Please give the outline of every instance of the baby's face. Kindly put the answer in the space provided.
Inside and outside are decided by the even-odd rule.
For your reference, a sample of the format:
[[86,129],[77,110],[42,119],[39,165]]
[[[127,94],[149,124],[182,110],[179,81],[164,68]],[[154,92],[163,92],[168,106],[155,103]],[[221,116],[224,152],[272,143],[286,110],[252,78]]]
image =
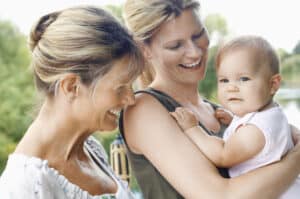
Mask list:
[[273,92],[272,91],[272,85],[271,81],[272,75],[270,70],[268,66],[264,63],[259,63],[255,55],[252,51],[245,49],[237,49],[229,52],[224,55],[217,70],[218,88],[218,98],[221,104],[226,108],[231,111],[236,115],[241,117],[250,112],[256,111],[261,108],[265,105],[271,100]]

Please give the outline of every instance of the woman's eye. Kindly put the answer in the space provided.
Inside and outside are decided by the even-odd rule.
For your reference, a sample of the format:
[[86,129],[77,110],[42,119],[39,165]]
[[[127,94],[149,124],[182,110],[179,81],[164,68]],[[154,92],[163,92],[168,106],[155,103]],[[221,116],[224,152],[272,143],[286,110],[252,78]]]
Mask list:
[[117,88],[117,94],[120,95],[129,94],[127,93],[133,92],[132,89],[131,85],[125,85],[123,86],[119,86],[121,87]]
[[168,46],[167,48],[171,50],[175,50],[179,48],[181,45],[181,43],[177,42],[179,43],[177,43],[173,45]]
[[192,36],[192,40],[194,40],[194,41],[202,37],[203,33],[204,34],[206,30],[204,27],[199,33]]
[[122,87],[117,88],[117,94],[121,95],[122,94],[126,91],[126,90],[125,86],[120,86]]
[[249,81],[250,79],[251,78],[245,77],[240,77],[240,81]]

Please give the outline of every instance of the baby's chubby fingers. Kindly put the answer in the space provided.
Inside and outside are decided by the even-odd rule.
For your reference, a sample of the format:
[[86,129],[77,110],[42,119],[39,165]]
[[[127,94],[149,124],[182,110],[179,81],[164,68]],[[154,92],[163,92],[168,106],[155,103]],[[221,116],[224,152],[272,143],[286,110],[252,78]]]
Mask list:
[[169,112],[172,117],[177,121],[180,119],[180,114],[178,112],[174,111],[175,112]]
[[226,125],[227,125],[232,121],[233,115],[228,111],[222,108],[219,108],[215,111],[215,115],[216,119],[217,119],[222,123]]

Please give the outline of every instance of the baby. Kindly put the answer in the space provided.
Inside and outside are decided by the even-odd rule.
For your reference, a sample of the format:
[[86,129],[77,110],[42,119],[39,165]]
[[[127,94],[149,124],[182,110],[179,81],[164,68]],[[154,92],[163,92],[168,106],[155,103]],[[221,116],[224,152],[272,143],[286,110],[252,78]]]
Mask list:
[[[184,132],[216,166],[228,168],[230,177],[234,177],[279,160],[289,150],[293,147],[291,130],[287,120],[280,106],[273,101],[273,97],[280,86],[281,78],[279,71],[279,60],[274,50],[268,42],[261,37],[253,36],[243,36],[234,39],[224,44],[218,51],[216,61],[216,69],[218,84],[218,98],[222,106],[233,113],[234,117],[229,126],[224,133],[223,140],[217,137],[206,134],[198,125],[198,121],[191,111],[181,107],[171,114],[175,119]],[[281,199],[295,199],[300,197],[300,178],[298,178],[292,186],[282,195]]]

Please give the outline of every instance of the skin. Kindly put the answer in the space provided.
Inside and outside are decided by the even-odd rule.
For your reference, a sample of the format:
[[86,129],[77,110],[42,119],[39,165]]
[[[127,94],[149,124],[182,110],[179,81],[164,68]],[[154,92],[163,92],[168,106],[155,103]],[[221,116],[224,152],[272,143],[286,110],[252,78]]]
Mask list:
[[[217,70],[218,86],[218,98],[223,106],[239,117],[242,117],[248,113],[257,111],[264,107],[263,110],[276,106],[276,104],[271,103],[273,96],[278,89],[280,84],[280,74],[273,75],[269,66],[264,63],[256,63],[257,55],[253,50],[247,49],[235,49],[223,57]],[[182,108],[177,108],[175,112],[171,114],[176,120],[185,133],[189,136],[204,153],[216,166],[229,168],[248,160],[261,152],[264,147],[266,142],[263,132],[257,126],[247,124],[240,127],[225,141],[216,137],[207,135],[198,125],[197,119],[190,110]]]
[[28,156],[33,156],[42,159],[48,160],[49,166],[57,170],[60,174],[64,176],[71,182],[77,185],[82,189],[87,191],[92,195],[99,195],[105,193],[115,193],[117,190],[116,182],[96,165],[83,147],[84,142],[88,136],[97,130],[111,130],[117,128],[117,115],[112,112],[133,104],[135,100],[131,87],[132,80],[128,79],[126,68],[129,62],[127,57],[123,57],[114,63],[111,70],[97,81],[95,88],[82,84],[78,75],[72,74],[67,74],[61,81],[58,89],[58,94],[52,98],[47,98],[44,103],[37,117],[31,125],[17,147],[14,153],[19,153]]
[[244,116],[247,113],[253,112],[258,110],[270,102],[273,96],[280,86],[280,81],[281,79],[279,74],[272,74],[270,67],[265,63],[258,63],[257,53],[249,49],[236,49],[224,55],[217,70],[218,88],[218,98],[221,104],[236,115],[240,117]]
[[[288,187],[300,172],[300,151],[299,146],[285,158],[285,160],[267,167],[258,169],[253,172],[247,174],[233,179],[225,179],[221,177],[215,167],[182,131],[168,112],[161,104],[152,97],[145,94],[137,95],[135,106],[131,106],[126,109],[124,116],[125,137],[130,148],[133,152],[144,155],[158,170],[175,189],[185,198],[250,198],[276,198]],[[197,110],[197,115],[207,128],[213,130],[218,130],[218,121],[215,119],[213,110],[207,103],[203,102],[197,90],[197,83],[205,77],[205,64],[207,56],[208,40],[206,32],[197,39],[192,39],[203,29],[203,25],[191,10],[185,10],[180,16],[165,23],[153,37],[149,45],[144,46],[146,56],[153,65],[156,73],[155,79],[150,86],[167,93],[184,106],[192,110]],[[165,47],[169,41],[179,44],[179,48],[174,51]],[[180,66],[183,64],[191,64],[200,60],[198,67],[186,69]]]

